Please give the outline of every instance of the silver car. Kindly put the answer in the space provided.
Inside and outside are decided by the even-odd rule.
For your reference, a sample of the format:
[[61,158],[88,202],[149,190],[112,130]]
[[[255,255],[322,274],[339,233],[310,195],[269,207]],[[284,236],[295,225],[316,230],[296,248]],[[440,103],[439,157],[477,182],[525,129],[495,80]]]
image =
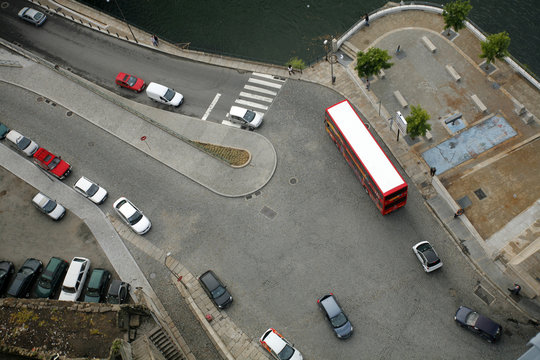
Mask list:
[[23,7],[18,14],[20,18],[33,24],[36,26],[40,26],[44,23],[47,18],[45,14],[41,12],[34,9],[27,7]]
[[46,214],[54,220],[58,221],[64,217],[66,211],[64,207],[40,192],[40,193],[36,194],[32,200],[32,203],[42,212]]

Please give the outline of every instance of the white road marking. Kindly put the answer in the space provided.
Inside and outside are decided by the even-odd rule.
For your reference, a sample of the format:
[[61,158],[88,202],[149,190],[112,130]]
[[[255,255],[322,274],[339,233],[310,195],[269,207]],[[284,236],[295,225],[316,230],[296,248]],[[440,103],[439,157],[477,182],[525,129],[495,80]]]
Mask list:
[[283,82],[285,82],[285,79],[282,79],[276,78],[272,75],[260,73],[253,72],[252,75],[269,79],[276,81]]
[[241,126],[239,124],[233,123],[227,120],[223,120],[222,123],[222,124],[227,125],[232,127],[241,128]]
[[252,91],[254,91],[270,95],[275,96],[277,95],[277,92],[276,92],[262,88],[248,85],[246,85],[245,84],[244,89]]
[[235,102],[239,104],[245,105],[249,107],[259,108],[260,109],[264,110],[268,110],[268,106],[262,105],[254,102],[238,99],[236,99]]
[[254,78],[250,78],[249,77],[248,82],[251,82],[262,85],[279,89],[279,88],[283,87],[281,86],[283,85],[270,82],[267,81]]
[[254,94],[244,92],[240,92],[240,97],[250,98],[253,99],[268,102],[270,103],[274,100],[271,98],[262,96]]
[[220,93],[217,93],[214,99],[203,116],[202,119],[202,120],[206,120],[218,101],[221,95]]

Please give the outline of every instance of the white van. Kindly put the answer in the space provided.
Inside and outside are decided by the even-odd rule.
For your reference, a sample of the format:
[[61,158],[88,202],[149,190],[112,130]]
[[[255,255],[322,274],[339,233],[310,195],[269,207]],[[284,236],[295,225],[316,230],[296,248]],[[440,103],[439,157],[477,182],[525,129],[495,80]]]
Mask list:
[[63,283],[60,295],[58,300],[69,301],[77,301],[77,300],[81,294],[91,263],[89,259],[81,257],[74,257],[69,267]]
[[230,115],[230,121],[239,124],[243,127],[247,127],[251,129],[258,128],[261,124],[263,119],[263,115],[257,112],[240,107],[236,106],[232,106],[229,113]]
[[146,89],[146,93],[149,98],[155,101],[165,104],[174,106],[178,106],[182,104],[184,100],[183,95],[177,92],[162,85],[150,81]]

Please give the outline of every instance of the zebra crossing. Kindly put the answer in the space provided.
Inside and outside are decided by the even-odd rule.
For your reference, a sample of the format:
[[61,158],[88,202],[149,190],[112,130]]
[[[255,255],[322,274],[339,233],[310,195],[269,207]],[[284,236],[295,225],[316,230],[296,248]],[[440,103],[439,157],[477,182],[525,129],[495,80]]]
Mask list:
[[[286,79],[276,77],[272,75],[253,72],[235,101],[235,105],[250,109],[262,115],[267,111],[274,100]],[[233,123],[228,120],[223,120],[222,124],[240,128],[240,124]],[[228,113],[226,117],[230,117]]]

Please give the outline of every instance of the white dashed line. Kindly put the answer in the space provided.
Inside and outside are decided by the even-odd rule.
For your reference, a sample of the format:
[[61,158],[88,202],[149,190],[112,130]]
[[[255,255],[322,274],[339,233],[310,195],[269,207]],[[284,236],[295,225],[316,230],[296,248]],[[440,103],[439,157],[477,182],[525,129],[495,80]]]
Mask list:
[[214,99],[201,119],[204,120],[206,120],[211,112],[218,101],[221,95],[220,93],[217,93]]

